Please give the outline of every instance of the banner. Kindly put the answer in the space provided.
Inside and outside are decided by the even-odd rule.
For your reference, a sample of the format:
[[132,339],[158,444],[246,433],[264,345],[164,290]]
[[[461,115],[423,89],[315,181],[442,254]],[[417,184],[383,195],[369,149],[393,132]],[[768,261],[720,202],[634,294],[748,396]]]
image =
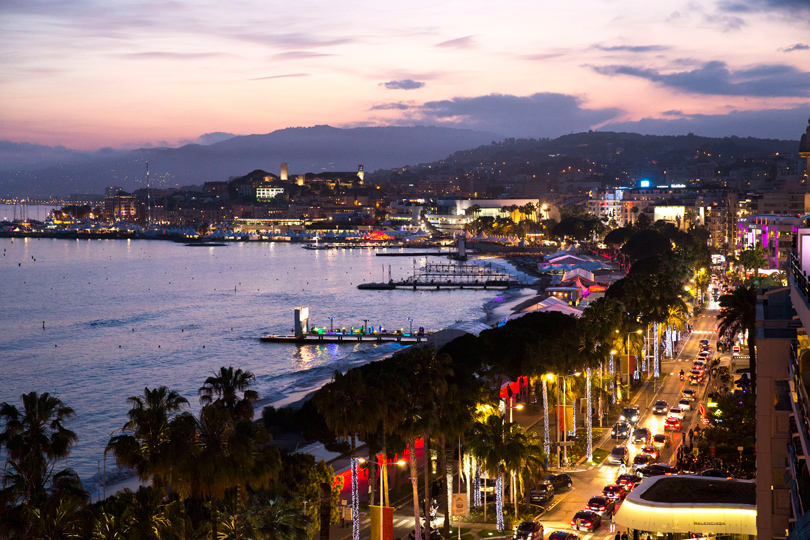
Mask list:
[[452,496],[452,510],[451,514],[456,517],[467,517],[468,513],[466,493],[454,493]]
[[564,427],[568,431],[572,430],[573,422],[573,406],[567,404],[564,408],[562,405],[557,405],[557,422],[558,430],[562,431]]
[[[370,512],[371,522],[370,526],[371,540],[393,540],[393,507],[369,506]],[[382,518],[381,515],[381,508],[382,510]]]

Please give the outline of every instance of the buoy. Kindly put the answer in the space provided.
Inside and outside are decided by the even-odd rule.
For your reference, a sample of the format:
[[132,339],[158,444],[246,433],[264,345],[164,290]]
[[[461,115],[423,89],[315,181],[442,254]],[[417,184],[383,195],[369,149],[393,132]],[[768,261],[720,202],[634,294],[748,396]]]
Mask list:
[[45,329],[45,321],[43,321],[42,324],[42,328]]
[[159,348],[161,348],[160,344],[158,347]]
[[59,345],[56,344],[53,346],[57,347]]
[[181,329],[181,333],[184,332],[184,329]]
[[204,348],[207,346],[203,345],[203,349]]
[[121,348],[121,345],[119,345],[119,348]]

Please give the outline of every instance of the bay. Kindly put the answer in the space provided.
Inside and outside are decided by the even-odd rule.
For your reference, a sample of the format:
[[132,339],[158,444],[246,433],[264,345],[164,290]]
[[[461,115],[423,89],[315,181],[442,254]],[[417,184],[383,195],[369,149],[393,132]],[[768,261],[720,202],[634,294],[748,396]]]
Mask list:
[[254,372],[263,404],[318,388],[335,371],[390,355],[400,347],[394,344],[299,345],[260,343],[259,338],[263,333],[292,334],[294,307],[309,306],[312,324],[328,328],[332,316],[336,327],[370,325],[409,330],[409,318],[414,318],[414,326],[434,331],[460,320],[481,320],[485,315],[484,303],[493,302],[493,291],[358,291],[357,283],[387,279],[389,264],[395,280],[413,272],[412,257],[377,257],[372,249],[305,251],[299,244],[248,242],[219,247],[188,247],[170,242],[138,240],[1,239],[0,246],[0,366],[3,372],[0,400],[19,405],[19,395],[32,391],[54,393],[78,413],[70,426],[80,437],[65,465],[74,468],[86,482],[91,482],[110,436],[126,422],[127,397],[142,394],[144,388],[165,385],[187,397],[193,411],[199,410],[197,391],[207,376],[220,367],[230,365]]

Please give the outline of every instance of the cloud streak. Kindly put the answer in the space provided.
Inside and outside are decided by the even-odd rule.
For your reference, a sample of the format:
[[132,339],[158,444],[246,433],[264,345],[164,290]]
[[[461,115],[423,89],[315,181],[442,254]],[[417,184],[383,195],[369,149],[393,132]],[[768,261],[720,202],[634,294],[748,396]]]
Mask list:
[[669,47],[660,45],[652,45],[634,46],[626,45],[612,46],[594,45],[593,48],[599,50],[609,52],[625,52],[636,53],[659,52],[665,51],[670,49]]
[[645,79],[660,85],[681,91],[695,94],[764,97],[810,97],[810,72],[801,71],[792,66],[781,64],[765,64],[735,71],[729,70],[725,62],[713,61],[693,70],[671,73],[663,73],[655,69],[623,65],[598,66],[592,68],[598,73],[609,76],[630,76]]
[[474,36],[470,35],[438,43],[436,46],[438,48],[443,48],[464,49],[471,48],[475,46]]
[[797,43],[793,45],[785,48],[778,49],[778,51],[787,53],[791,52],[798,51],[810,50],[810,45],[805,44],[801,43]]
[[310,75],[306,73],[293,73],[289,74],[285,74],[262,77],[248,79],[252,81],[269,80],[276,79],[293,78],[306,77]]

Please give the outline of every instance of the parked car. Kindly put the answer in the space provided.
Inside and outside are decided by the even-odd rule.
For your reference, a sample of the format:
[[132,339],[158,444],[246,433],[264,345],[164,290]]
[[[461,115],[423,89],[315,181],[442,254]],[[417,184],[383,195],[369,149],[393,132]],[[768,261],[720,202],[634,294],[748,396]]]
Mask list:
[[612,450],[607,459],[608,463],[618,465],[622,463],[622,460],[629,460],[630,453],[628,448],[625,446],[614,446],[613,450]]
[[657,401],[656,401],[653,407],[653,414],[666,414],[666,413],[668,406],[667,402],[664,400],[659,400]]
[[632,442],[635,443],[649,444],[651,437],[651,433],[649,429],[644,427],[641,427],[634,430],[632,438]]
[[628,492],[624,485],[617,484],[608,484],[603,488],[602,495],[616,500],[621,502],[625,498]]
[[615,512],[615,500],[604,496],[597,496],[591,498],[586,505],[586,508],[600,515],[600,516],[611,515]]
[[643,480],[641,477],[631,473],[628,473],[617,476],[616,484],[624,486],[625,490],[629,492],[639,483]]
[[657,448],[661,449],[670,447],[671,443],[670,439],[667,435],[663,434],[655,434],[653,437],[652,444]]
[[530,491],[530,502],[535,503],[546,502],[552,500],[556,494],[553,485],[549,482],[543,481],[538,484],[532,489]]
[[551,483],[555,490],[555,492],[560,490],[562,488],[571,488],[573,484],[571,477],[567,474],[564,473],[560,474],[548,474],[542,480]]
[[628,422],[619,422],[613,425],[611,432],[611,437],[615,439],[625,439],[629,438],[632,429],[632,425]]
[[644,478],[666,475],[673,475],[677,474],[677,469],[671,465],[659,463],[655,463],[636,470],[636,474]]
[[550,534],[547,540],[579,540],[579,536],[575,534],[564,531],[555,531]]
[[634,424],[640,419],[640,414],[638,406],[633,406],[629,407],[626,407],[623,409],[619,419],[620,422],[629,422]]
[[529,520],[524,521],[515,529],[513,538],[517,540],[527,540],[542,539],[544,535],[544,527],[539,521]]
[[669,417],[667,418],[676,418],[680,420],[683,420],[684,416],[683,412],[679,406],[673,406],[668,412],[667,416]]
[[664,421],[664,426],[665,430],[672,430],[679,431],[681,428],[681,423],[679,419],[674,417],[669,417]]
[[601,526],[601,517],[593,511],[587,510],[583,510],[576,513],[574,517],[570,522],[572,527],[576,530],[584,530],[590,532],[594,531]]

